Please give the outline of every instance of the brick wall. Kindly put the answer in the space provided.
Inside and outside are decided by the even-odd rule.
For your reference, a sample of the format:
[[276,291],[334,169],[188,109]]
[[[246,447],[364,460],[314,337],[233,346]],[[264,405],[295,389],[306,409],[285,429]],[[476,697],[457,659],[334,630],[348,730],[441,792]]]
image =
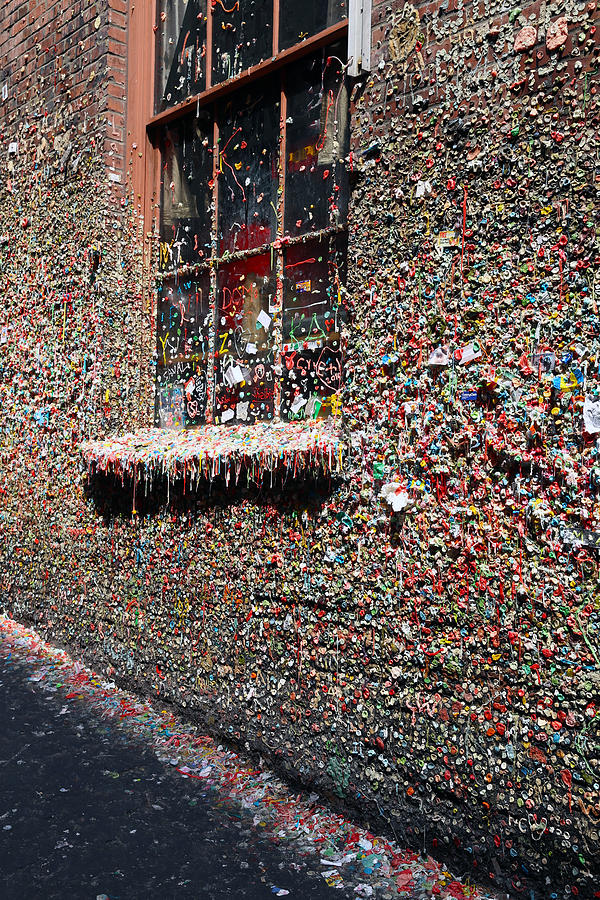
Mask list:
[[[535,5],[509,12],[497,3],[373,4],[374,70],[353,92],[353,140],[344,429],[348,448],[347,479],[324,496],[310,488],[263,494],[245,490],[147,501],[145,515],[132,516],[129,486],[105,482],[94,499],[79,467],[78,441],[148,423],[151,411],[150,282],[139,264],[147,148],[129,136],[125,177],[138,187],[130,198],[108,177],[122,165],[125,10],[113,5],[39,5],[33,24],[17,2],[5,7],[0,58],[10,94],[0,112],[0,279],[5,301],[0,320],[2,582],[6,608],[136,688],[178,704],[224,738],[268,757],[279,768],[419,849],[423,847],[514,896],[593,896],[598,859],[598,568],[592,536],[599,533],[595,436],[584,428],[583,403],[592,429],[599,356],[595,276],[597,269],[596,7]],[[560,12],[568,18],[568,39],[560,45]],[[27,31],[44,18],[42,42]]]
[[[393,736],[403,777],[380,760],[379,798],[398,780],[402,794],[427,814],[420,836],[463,853],[474,869],[517,896],[532,887],[544,896],[593,895],[597,853],[598,761],[585,736],[597,730],[598,655],[597,552],[596,432],[582,411],[598,397],[598,321],[596,299],[598,192],[597,12],[595,4],[532,4],[511,10],[498,3],[374,3],[374,73],[356,98],[353,134],[357,186],[353,197],[349,270],[355,317],[349,336],[347,413],[348,430],[364,434],[365,481],[377,460],[384,477],[408,502],[403,513],[393,516],[388,553],[398,567],[394,584],[403,599],[389,601],[392,622],[387,672],[394,695],[402,698]],[[434,838],[429,831],[441,818],[447,830]]]
[[80,123],[82,127],[93,127],[108,117],[110,129],[106,137],[106,153],[114,172],[122,176],[124,167],[125,88],[127,51],[126,36],[126,4],[115,0],[109,4],[101,3],[68,2],[4,3],[2,11],[2,31],[0,35],[0,77],[8,94],[2,105],[2,121],[5,126],[23,118],[28,112],[45,118],[57,112],[67,121]]

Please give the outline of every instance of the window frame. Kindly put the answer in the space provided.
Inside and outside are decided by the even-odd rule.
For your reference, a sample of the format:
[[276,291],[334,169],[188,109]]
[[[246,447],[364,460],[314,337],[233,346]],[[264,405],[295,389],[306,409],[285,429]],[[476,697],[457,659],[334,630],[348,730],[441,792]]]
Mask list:
[[[275,375],[274,423],[281,421],[282,397],[282,381],[280,374],[284,353],[291,342],[282,334],[284,306],[284,248],[313,240],[330,240],[337,243],[339,234],[347,231],[347,221],[296,236],[285,236],[287,112],[286,74],[294,64],[326,47],[342,43],[349,37],[349,22],[347,18],[278,53],[280,0],[273,0],[273,56],[224,81],[213,85],[213,1],[207,0],[206,13],[206,89],[154,115],[146,123],[146,130],[155,152],[160,153],[161,136],[167,126],[198,114],[203,109],[210,111],[213,124],[213,148],[219,147],[218,105],[226,99],[278,74],[280,124],[279,129],[279,170],[281,174],[276,233],[268,243],[249,250],[220,254],[218,243],[219,209],[218,202],[218,174],[219,154],[213,151],[211,234],[213,239],[210,257],[203,261],[159,272],[157,281],[164,286],[182,277],[193,278],[208,272],[210,279],[210,294],[213,305],[213,321],[206,358],[206,403],[204,421],[208,426],[215,423],[218,353],[215,330],[218,307],[218,273],[223,265],[276,249],[276,259],[273,270],[277,285],[276,305],[280,317],[274,339],[273,368]],[[154,67],[156,72],[160,50],[160,35],[155,33]],[[158,392],[155,387],[155,421],[158,426]],[[161,237],[163,202],[160,196]],[[154,97],[155,109],[161,98]],[[343,65],[347,73],[348,62]],[[340,336],[339,354],[342,349]],[[339,401],[336,406],[339,413]]]
[[[335,44],[348,37],[349,31],[349,18],[345,18],[321,32],[302,41],[291,48],[278,52],[280,0],[273,0],[274,7],[273,20],[273,56],[222,82],[212,85],[213,0],[207,0],[206,55],[206,89],[161,112],[155,112],[147,123],[147,130],[151,138],[155,135],[160,127],[193,111],[198,108],[211,104],[229,94],[242,89],[249,82],[259,80],[303,57],[330,44]],[[159,37],[157,32],[154,44],[154,66],[156,66],[159,50]]]

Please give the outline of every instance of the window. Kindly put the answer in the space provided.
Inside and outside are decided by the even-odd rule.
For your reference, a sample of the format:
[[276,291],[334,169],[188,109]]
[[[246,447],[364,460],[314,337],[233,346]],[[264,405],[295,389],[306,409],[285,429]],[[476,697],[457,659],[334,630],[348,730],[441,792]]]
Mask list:
[[341,383],[341,286],[344,282],[348,188],[349,117],[346,75],[347,0],[306,0],[299,6],[287,0],[208,0],[160,0],[157,30],[156,114],[150,126],[161,151],[161,230],[157,336],[156,425],[168,428],[191,428],[206,422],[220,424],[318,419],[338,415]]
[[171,106],[192,95],[204,91],[206,86],[206,4],[200,0],[160,0],[160,7],[158,29],[158,48],[157,85],[159,96],[156,106],[160,109]]

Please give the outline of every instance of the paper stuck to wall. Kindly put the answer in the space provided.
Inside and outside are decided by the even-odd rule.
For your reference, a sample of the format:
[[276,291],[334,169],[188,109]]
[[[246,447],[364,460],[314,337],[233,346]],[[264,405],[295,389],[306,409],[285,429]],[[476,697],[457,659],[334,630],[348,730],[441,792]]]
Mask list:
[[260,325],[266,332],[269,328],[272,320],[270,316],[262,309],[258,316],[257,321],[257,325]]
[[586,397],[584,402],[583,415],[585,431],[590,434],[594,434],[600,432],[600,400],[593,400],[589,397]]
[[241,383],[244,379],[244,373],[239,365],[233,365],[224,373],[224,378],[229,387],[233,387]]
[[291,411],[295,414],[307,403],[306,399],[300,396],[295,399],[291,406]]

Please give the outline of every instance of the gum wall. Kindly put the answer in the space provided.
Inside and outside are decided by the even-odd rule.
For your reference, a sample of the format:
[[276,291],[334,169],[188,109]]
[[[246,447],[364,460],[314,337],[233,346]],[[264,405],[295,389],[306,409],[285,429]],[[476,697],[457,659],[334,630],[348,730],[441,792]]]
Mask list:
[[134,7],[120,2],[9,2],[2,6],[0,44],[0,399],[2,404],[0,494],[2,604],[7,612],[127,683],[183,707],[214,733],[264,757],[293,778],[434,855],[513,896],[594,897],[599,890],[600,771],[599,652],[600,322],[596,294],[599,169],[598,14],[595,3],[537,3],[521,8],[500,2],[373,3],[373,73],[353,86],[350,218],[342,428],[347,447],[344,477],[326,494],[299,485],[296,494],[244,492],[151,504],[140,515],[107,515],[90,493],[77,449],[80,441],[150,424],[153,405],[154,288],[139,249],[149,229],[127,184],[140,159],[125,135],[126,33]]

